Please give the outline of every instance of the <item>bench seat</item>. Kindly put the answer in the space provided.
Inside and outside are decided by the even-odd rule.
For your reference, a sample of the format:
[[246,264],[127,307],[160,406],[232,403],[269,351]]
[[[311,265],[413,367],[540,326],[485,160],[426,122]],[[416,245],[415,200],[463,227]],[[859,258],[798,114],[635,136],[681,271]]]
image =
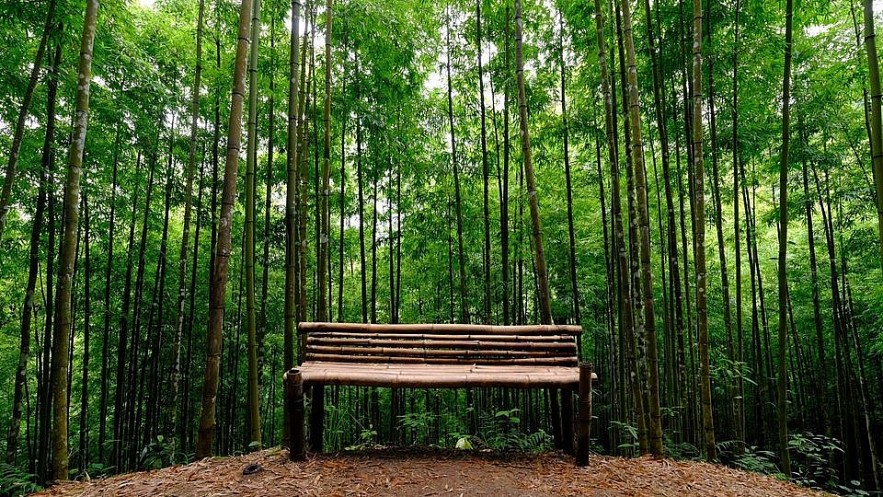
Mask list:
[[519,388],[560,388],[577,389],[579,382],[579,369],[572,367],[519,365],[445,364],[407,363],[373,364],[346,362],[306,361],[297,368],[301,372],[304,385],[344,385],[377,387],[430,388],[502,387]]

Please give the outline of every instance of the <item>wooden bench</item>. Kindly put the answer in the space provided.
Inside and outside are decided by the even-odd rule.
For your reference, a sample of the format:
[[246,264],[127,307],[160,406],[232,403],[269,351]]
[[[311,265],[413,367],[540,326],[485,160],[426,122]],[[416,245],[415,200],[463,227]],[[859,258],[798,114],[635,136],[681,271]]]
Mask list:
[[[290,459],[305,460],[304,391],[311,391],[310,447],[313,452],[322,452],[323,442],[324,386],[335,385],[404,388],[459,388],[496,387],[561,389],[563,393],[561,407],[561,436],[566,453],[573,453],[573,434],[576,427],[577,438],[576,457],[579,466],[588,463],[588,446],[591,417],[591,381],[594,376],[591,365],[578,362],[577,337],[582,331],[579,326],[542,325],[532,326],[499,326],[443,324],[412,324],[390,325],[304,322],[298,325],[304,363],[285,373],[286,415],[290,437]],[[579,415],[575,423],[573,414],[573,392],[579,395]]]

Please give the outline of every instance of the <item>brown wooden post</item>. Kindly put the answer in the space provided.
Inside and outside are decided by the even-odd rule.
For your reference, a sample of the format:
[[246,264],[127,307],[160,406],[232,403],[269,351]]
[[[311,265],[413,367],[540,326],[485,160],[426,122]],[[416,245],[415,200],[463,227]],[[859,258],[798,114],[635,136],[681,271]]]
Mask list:
[[580,363],[579,368],[580,373],[579,390],[579,408],[577,430],[576,464],[579,466],[587,466],[589,457],[589,442],[592,413],[592,365],[588,363]]
[[311,451],[320,453],[323,449],[323,433],[324,411],[324,385],[318,384],[311,387],[312,394],[310,420],[310,447]]
[[565,453],[570,455],[574,454],[574,420],[573,397],[573,389],[566,388],[562,390],[562,427],[563,449]]
[[291,438],[289,445],[290,453],[290,460],[295,461],[302,461],[306,459],[305,448],[304,415],[304,394],[302,373],[298,370],[293,368],[284,374],[284,381],[286,393],[285,399],[286,417],[286,422],[289,426],[288,432]]

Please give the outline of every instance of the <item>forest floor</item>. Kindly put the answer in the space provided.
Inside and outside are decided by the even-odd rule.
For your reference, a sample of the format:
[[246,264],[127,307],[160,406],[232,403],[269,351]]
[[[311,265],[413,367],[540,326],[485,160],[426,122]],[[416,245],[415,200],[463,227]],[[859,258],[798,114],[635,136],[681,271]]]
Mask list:
[[[431,449],[382,449],[360,452],[317,455],[302,463],[289,463],[286,451],[276,448],[235,457],[205,459],[188,465],[168,467],[160,470],[119,475],[89,482],[69,482],[56,485],[37,495],[58,497],[89,496],[145,496],[160,495],[185,497],[256,495],[265,496],[532,496],[580,496],[603,497],[645,496],[820,496],[825,494],[800,487],[765,476],[701,462],[622,458],[594,456],[586,468],[576,468],[572,458],[559,453],[532,455],[493,454]],[[257,469],[256,474],[244,475],[245,468]]]

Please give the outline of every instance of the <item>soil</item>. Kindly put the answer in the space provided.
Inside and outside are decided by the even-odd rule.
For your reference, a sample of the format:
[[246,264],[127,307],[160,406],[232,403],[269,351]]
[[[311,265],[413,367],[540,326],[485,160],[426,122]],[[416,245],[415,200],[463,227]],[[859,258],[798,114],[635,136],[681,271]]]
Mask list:
[[572,458],[559,453],[548,453],[540,455],[485,453],[431,449],[377,449],[351,453],[313,455],[304,463],[288,462],[288,452],[277,448],[235,457],[205,459],[188,465],[173,466],[154,471],[125,474],[88,482],[67,482],[56,485],[37,495],[58,497],[117,496],[163,496],[192,497],[255,495],[266,496],[528,496],[536,497],[569,496],[612,497],[637,496],[820,496],[825,494],[761,475],[705,463],[644,458],[634,459],[594,456],[587,468],[576,468]]

